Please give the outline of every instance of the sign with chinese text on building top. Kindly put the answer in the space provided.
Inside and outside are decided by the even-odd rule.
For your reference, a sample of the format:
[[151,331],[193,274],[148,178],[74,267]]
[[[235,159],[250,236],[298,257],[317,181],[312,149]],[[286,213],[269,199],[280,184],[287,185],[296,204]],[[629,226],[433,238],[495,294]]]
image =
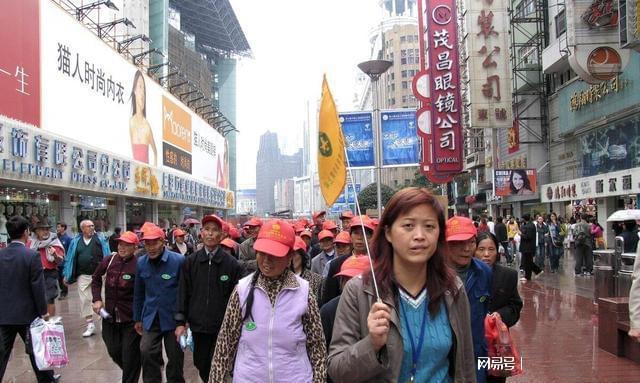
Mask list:
[[457,15],[455,0],[444,0],[432,1],[422,0],[418,2],[420,39],[421,70],[414,79],[413,88],[416,97],[421,101],[422,107],[418,112],[418,131],[424,142],[423,157],[421,163],[421,169],[432,182],[446,183],[457,173],[463,169],[462,129],[459,62],[458,52]]
[[509,25],[506,0],[465,0],[466,13],[465,18],[468,43],[469,100],[470,104],[471,128],[509,128],[513,126],[511,86],[511,69],[509,51]]

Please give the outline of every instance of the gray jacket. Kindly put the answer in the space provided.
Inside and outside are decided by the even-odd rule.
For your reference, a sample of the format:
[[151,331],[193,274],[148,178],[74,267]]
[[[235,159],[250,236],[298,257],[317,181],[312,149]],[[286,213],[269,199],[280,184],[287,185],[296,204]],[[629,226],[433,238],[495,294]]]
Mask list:
[[[322,251],[312,259],[311,264],[311,271],[324,277],[323,273],[325,266],[328,262],[326,254],[324,251]],[[336,255],[336,251],[334,250],[332,259],[335,259]]]
[[[392,308],[391,315],[391,324],[386,347],[382,349],[379,360],[371,345],[368,333],[367,317],[376,298],[371,285],[364,283],[361,277],[355,277],[347,283],[341,296],[334,324],[333,334],[328,357],[328,372],[335,383],[380,382],[398,382],[403,354],[403,345],[399,315],[393,299],[384,298],[383,302]],[[462,281],[456,277],[456,286],[459,296],[454,300],[451,292],[446,291],[445,302],[454,339],[452,350],[454,354],[454,383],[476,383],[475,362],[471,333],[469,304]]]

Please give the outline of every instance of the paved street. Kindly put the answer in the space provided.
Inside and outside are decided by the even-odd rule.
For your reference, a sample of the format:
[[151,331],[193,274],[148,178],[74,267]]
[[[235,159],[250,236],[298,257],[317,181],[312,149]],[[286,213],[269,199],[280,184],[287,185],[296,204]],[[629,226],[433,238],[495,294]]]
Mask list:
[[[593,278],[576,278],[572,277],[573,263],[571,257],[564,257],[560,274],[544,273],[540,278],[519,287],[525,304],[520,321],[511,331],[522,354],[525,374],[508,380],[515,383],[529,382],[562,383],[614,382],[619,383],[640,381],[640,365],[600,350],[597,345],[597,307],[592,303]],[[64,316],[68,349],[71,361],[70,365],[60,371],[64,383],[87,383],[120,382],[120,374],[116,365],[109,359],[100,335],[85,339],[81,337],[83,322],[78,313],[78,295],[71,293],[69,299],[58,302],[58,311]],[[4,381],[15,383],[31,383],[34,379],[22,343],[18,340]],[[199,381],[191,360],[191,355],[188,351],[185,356],[185,381],[195,383]]]

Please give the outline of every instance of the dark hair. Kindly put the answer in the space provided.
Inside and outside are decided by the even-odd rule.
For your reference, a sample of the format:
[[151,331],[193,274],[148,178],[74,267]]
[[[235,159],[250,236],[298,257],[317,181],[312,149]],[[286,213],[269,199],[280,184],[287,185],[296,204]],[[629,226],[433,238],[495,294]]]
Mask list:
[[589,219],[589,215],[585,213],[582,213],[580,218],[583,220],[587,221]]
[[499,216],[496,218],[497,223],[502,223],[503,221],[503,217]]
[[525,213],[522,217],[522,218],[525,222],[529,222],[531,219],[531,217],[529,213]]
[[516,174],[520,175],[523,180],[524,184],[523,185],[523,189],[532,190],[529,180],[528,176],[526,174],[525,170],[521,169],[516,169],[511,172],[509,180],[509,184],[512,194],[517,194],[520,190],[515,188],[513,184],[513,178],[514,174]]
[[23,236],[25,231],[29,229],[29,221],[25,217],[21,216],[13,216],[7,221],[6,226],[7,232],[11,240],[15,240],[19,239]]
[[56,224],[59,225],[65,229],[63,230],[67,230],[67,224],[64,222],[61,221]]
[[[131,94],[132,110],[132,116],[136,114],[137,110],[136,109],[136,105],[135,90],[138,79],[140,79],[143,83],[145,87],[145,95],[146,93],[146,85],[141,71],[137,70],[134,76],[134,77]],[[145,98],[145,103],[142,110],[142,114],[146,119],[146,100]]]
[[114,230],[114,231],[116,234],[120,234],[122,229],[120,227],[116,227]]
[[[455,273],[446,263],[447,251],[445,232],[445,221],[443,209],[440,204],[426,188],[409,187],[396,192],[386,205],[381,220],[370,241],[376,280],[382,296],[395,296],[393,264],[394,253],[391,243],[386,239],[385,230],[389,229],[401,214],[405,214],[415,207],[422,205],[430,206],[436,212],[439,230],[438,245],[434,253],[428,261],[427,266],[427,289],[430,299],[428,307],[432,316],[438,312],[440,305],[446,291],[450,291],[457,298],[458,291],[456,287]],[[364,282],[370,282],[372,276],[370,271],[364,275]]]
[[496,248],[497,257],[495,263],[499,262],[500,258],[499,247],[500,249],[499,242],[496,236],[490,232],[479,232],[476,237],[476,246],[479,245],[482,240],[488,239],[492,240]]
[[[307,252],[306,252],[302,249],[298,249],[298,250],[292,253],[292,254],[296,253],[300,255],[301,257],[302,266],[303,270],[308,269],[310,268],[309,261],[309,256]],[[291,261],[290,270],[295,272],[293,264]]]
[[250,318],[253,322],[253,317],[252,312],[251,314],[254,298],[254,294],[255,286],[257,282],[258,278],[261,273],[259,268],[257,268],[252,277],[250,284],[250,288],[245,304],[245,312],[243,318],[243,322]]

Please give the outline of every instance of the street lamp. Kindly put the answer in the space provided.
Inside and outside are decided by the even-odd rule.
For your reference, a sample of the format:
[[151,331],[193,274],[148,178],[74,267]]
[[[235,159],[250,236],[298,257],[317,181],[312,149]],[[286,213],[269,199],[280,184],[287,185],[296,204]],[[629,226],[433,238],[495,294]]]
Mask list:
[[372,93],[373,119],[375,151],[375,163],[377,183],[377,203],[378,219],[380,219],[382,214],[381,193],[382,157],[382,140],[380,118],[378,82],[379,78],[383,74],[393,65],[393,61],[383,60],[370,60],[358,64],[358,68],[369,77],[371,81]]

